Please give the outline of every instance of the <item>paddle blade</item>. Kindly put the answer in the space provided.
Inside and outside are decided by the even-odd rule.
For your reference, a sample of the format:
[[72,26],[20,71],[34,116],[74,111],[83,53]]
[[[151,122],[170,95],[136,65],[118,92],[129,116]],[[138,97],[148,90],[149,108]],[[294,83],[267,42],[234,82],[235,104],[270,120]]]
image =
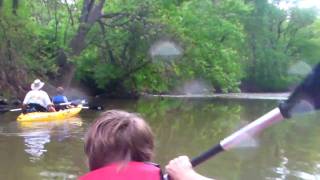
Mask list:
[[10,109],[11,112],[21,111],[23,109],[19,108],[15,108],[17,109]]
[[312,71],[295,89],[293,92],[285,102],[280,103],[279,108],[282,114],[285,118],[289,118],[293,116],[295,114],[303,113],[312,111],[320,108],[320,62]]

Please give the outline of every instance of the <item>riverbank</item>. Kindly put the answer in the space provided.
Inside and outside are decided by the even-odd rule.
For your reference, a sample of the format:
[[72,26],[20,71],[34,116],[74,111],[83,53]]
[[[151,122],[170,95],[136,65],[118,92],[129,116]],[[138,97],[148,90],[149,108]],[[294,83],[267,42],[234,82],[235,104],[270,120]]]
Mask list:
[[144,94],[140,96],[144,97],[154,97],[173,98],[215,98],[234,99],[252,99],[271,100],[286,100],[290,94],[289,92],[284,92],[286,93],[237,93],[217,94],[191,94],[173,95],[169,95],[163,94],[159,95],[151,94]]

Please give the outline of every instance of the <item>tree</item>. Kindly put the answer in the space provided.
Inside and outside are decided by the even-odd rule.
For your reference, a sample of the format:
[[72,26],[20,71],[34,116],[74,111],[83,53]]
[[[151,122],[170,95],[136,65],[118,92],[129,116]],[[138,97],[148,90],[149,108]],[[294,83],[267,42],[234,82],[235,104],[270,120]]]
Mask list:
[[241,18],[247,14],[250,10],[250,7],[240,0],[232,1],[218,1],[213,2],[208,0],[206,1],[189,1],[184,3],[176,9],[171,11],[169,15],[163,17],[169,19],[168,23],[175,29],[175,33],[180,36],[184,44],[185,50],[185,55],[182,60],[181,66],[177,68],[182,72],[180,76],[184,79],[203,79],[210,82],[216,90],[224,92],[234,91],[238,91],[238,87],[241,79],[244,75],[241,65],[245,63],[245,58],[240,50],[243,45],[245,36],[241,22]]
[[308,44],[310,48],[309,38],[310,34],[313,34],[309,29],[316,19],[316,14],[314,10],[306,9],[292,8],[288,10],[281,9],[275,4],[270,3],[266,0],[253,0],[249,1],[254,5],[254,10],[245,22],[245,26],[248,37],[247,41],[248,45],[247,52],[249,56],[248,75],[246,81],[264,91],[274,91],[285,90],[299,78],[288,73],[288,70],[291,65],[299,61],[305,61],[303,55],[303,47]]

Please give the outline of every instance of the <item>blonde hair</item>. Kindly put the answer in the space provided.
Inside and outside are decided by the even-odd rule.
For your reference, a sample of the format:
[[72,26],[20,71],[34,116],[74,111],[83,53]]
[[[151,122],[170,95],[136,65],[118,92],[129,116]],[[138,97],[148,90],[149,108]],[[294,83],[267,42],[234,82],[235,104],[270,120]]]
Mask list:
[[137,161],[141,162],[150,161],[153,155],[154,144],[153,135],[150,127],[141,117],[136,114],[118,110],[110,110],[101,114],[101,115],[90,127],[85,138],[85,145],[84,149],[87,156],[90,170],[95,170],[113,162],[126,161]]

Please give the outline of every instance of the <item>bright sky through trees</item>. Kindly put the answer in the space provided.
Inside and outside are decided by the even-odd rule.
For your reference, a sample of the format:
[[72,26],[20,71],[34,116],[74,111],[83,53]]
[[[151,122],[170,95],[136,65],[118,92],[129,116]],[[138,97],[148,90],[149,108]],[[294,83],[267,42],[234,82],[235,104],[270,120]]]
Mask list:
[[287,9],[294,6],[297,6],[301,8],[316,8],[320,10],[320,1],[318,0],[300,0],[292,1],[288,0],[286,1],[282,1],[279,3],[279,7],[283,9]]
[[299,7],[306,8],[315,7],[320,9],[320,1],[318,0],[300,0],[302,1],[298,1],[298,5]]

